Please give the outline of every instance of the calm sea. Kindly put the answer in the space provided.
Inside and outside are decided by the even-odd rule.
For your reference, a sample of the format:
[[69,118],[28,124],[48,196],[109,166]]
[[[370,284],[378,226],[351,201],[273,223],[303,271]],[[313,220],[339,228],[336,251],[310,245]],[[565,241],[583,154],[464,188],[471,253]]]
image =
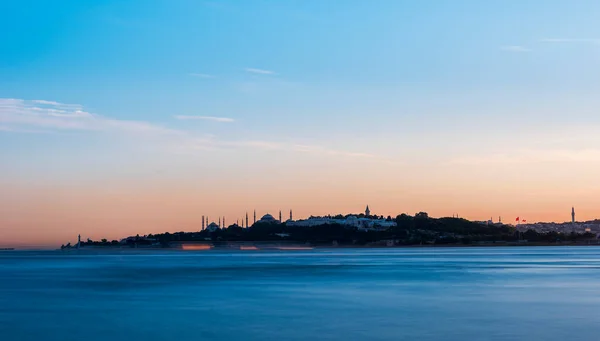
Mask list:
[[365,249],[294,251],[242,251],[236,252],[202,251],[187,252],[163,251],[94,253],[90,252],[0,252],[0,340],[79,340],[145,340],[445,340],[600,340],[600,247],[516,247],[511,248]]

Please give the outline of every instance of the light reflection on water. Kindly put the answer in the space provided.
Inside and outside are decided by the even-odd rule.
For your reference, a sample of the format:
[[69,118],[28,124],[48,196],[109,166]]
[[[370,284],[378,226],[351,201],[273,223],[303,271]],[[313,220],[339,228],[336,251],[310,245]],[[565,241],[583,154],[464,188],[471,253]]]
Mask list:
[[260,340],[271,339],[294,340],[532,340],[596,340],[600,329],[600,247],[565,248],[494,247],[490,248],[397,249],[352,249],[224,252],[218,250],[191,252],[156,251],[72,252],[0,252],[0,332],[1,340],[228,340]]

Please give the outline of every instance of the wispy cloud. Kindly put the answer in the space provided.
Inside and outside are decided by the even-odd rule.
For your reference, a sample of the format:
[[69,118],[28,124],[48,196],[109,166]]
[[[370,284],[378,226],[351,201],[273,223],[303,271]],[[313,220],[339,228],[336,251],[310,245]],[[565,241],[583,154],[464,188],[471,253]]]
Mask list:
[[191,73],[188,75],[195,77],[208,79],[212,79],[216,77],[213,75],[202,73]]
[[501,49],[502,50],[512,52],[528,52],[533,51],[530,49],[522,46],[516,45],[510,45],[506,46],[502,46]]
[[16,130],[31,128],[39,128],[55,130],[78,130],[101,131],[118,131],[148,133],[159,134],[180,134],[181,132],[156,125],[147,122],[128,120],[121,120],[109,118],[84,111],[82,105],[72,104],[65,104],[52,101],[38,100],[29,100],[0,98],[0,124],[11,129]]
[[224,117],[203,116],[198,116],[182,115],[176,115],[173,117],[179,120],[204,120],[218,122],[232,122],[236,121],[232,118]]
[[38,134],[43,133],[48,133],[48,131],[41,130],[21,129],[7,126],[1,125],[0,126],[0,132],[22,133]]
[[[365,153],[330,149],[325,147],[312,145],[305,145],[275,141],[247,140],[220,140],[213,136],[205,135],[199,136],[187,131],[174,129],[143,121],[115,119],[91,113],[84,110],[83,106],[74,104],[66,104],[50,101],[0,98],[0,132],[15,133],[48,133],[66,131],[83,131],[126,134],[136,137],[147,136],[154,138],[159,138],[160,146],[168,145],[170,151],[190,153],[199,150],[240,149],[249,149],[275,151],[285,151],[352,158],[368,159],[372,162],[394,163],[392,159],[381,156]],[[186,120],[209,120],[219,122],[233,122],[233,118],[202,116],[193,116],[177,115],[175,119]]]
[[63,104],[54,101],[40,100],[32,100],[31,102],[38,104],[47,105],[58,106],[62,106]]
[[540,42],[547,43],[574,43],[595,44],[600,44],[600,38],[544,38],[546,39],[541,39]]
[[251,73],[267,75],[272,75],[276,72],[269,70],[254,68],[245,68],[245,71]]

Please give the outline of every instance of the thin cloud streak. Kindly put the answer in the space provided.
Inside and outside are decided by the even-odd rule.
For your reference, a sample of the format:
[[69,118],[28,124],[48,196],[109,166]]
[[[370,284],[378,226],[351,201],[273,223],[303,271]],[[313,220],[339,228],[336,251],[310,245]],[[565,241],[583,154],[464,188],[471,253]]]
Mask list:
[[275,72],[268,70],[261,69],[255,68],[245,68],[245,71],[251,73],[267,75],[271,75],[275,74]]
[[232,118],[224,117],[202,116],[184,115],[176,115],[173,117],[179,120],[204,120],[218,122],[225,122],[227,123],[234,122],[236,121]]
[[143,121],[123,120],[119,120],[97,115],[84,111],[82,105],[66,104],[51,101],[33,100],[11,99],[4,99],[0,98],[0,123],[10,128],[19,129],[23,126],[59,130],[80,130],[114,132],[116,131],[142,133],[180,135],[181,131],[166,128]]
[[[83,106],[47,101],[0,98],[0,132],[21,133],[44,133],[74,130],[82,131],[116,133],[137,136],[141,134],[152,137],[161,137],[173,147],[171,150],[178,153],[202,150],[233,149],[246,148],[271,151],[280,150],[313,154],[366,159],[376,162],[394,163],[392,159],[381,156],[365,153],[330,149],[320,146],[283,143],[275,141],[264,141],[252,140],[230,141],[217,140],[212,136],[198,136],[186,131],[168,128],[142,121],[114,119],[84,111]],[[234,122],[232,118],[201,116],[190,116],[180,115],[174,117],[183,120],[209,120],[221,122]],[[36,130],[40,128],[46,130]]]
[[516,45],[510,45],[508,46],[503,46],[502,45],[501,50],[505,51],[514,52],[528,52],[533,51],[530,49],[522,46]]

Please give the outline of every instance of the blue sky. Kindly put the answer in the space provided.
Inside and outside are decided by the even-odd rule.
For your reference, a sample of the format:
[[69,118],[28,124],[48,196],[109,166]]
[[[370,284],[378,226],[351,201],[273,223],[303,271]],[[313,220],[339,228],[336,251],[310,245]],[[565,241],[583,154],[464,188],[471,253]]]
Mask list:
[[[395,193],[413,193],[416,184],[428,184],[414,203],[405,198],[399,203],[410,210],[422,204],[438,215],[452,214],[457,208],[477,218],[501,212],[555,219],[554,208],[588,204],[591,217],[597,188],[588,186],[595,179],[589,171],[600,164],[599,109],[600,9],[598,1],[471,1],[178,1],[16,1],[0,3],[0,148],[2,184],[17,193],[35,193],[37,187],[78,183],[88,190],[102,182],[117,188],[124,182],[146,188],[148,184],[172,181],[195,182],[198,176],[216,180],[188,191],[213,192],[218,184],[223,198],[244,191],[249,194],[278,179],[289,187],[307,180],[306,187],[336,192],[337,186],[357,188],[356,207],[377,199],[392,214],[397,207],[384,201]],[[497,194],[486,207],[469,199],[475,191]],[[337,181],[310,182],[317,176],[336,178],[338,172],[346,175]],[[305,207],[306,212],[328,204],[317,200]],[[527,208],[523,193],[539,204]],[[452,193],[448,202],[431,200]],[[291,202],[282,191],[277,200]]]

